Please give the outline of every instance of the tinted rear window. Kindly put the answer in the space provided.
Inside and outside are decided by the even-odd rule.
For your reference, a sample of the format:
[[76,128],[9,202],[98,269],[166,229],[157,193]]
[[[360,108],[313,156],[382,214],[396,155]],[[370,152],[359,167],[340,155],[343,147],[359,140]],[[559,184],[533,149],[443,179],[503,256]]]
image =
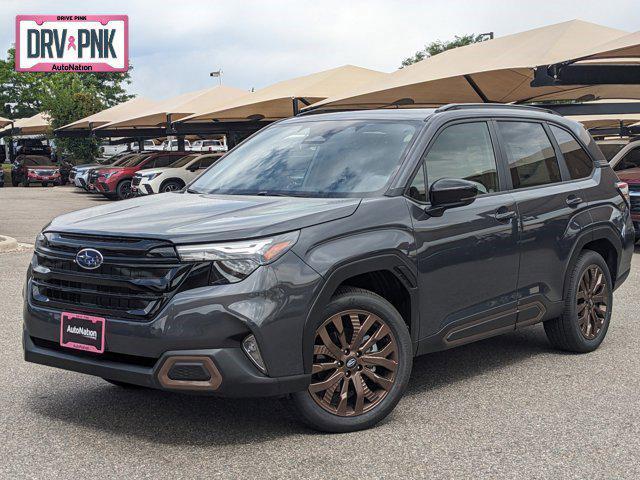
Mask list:
[[534,122],[498,122],[504,150],[508,161],[513,188],[524,188],[559,182],[562,180],[554,149],[542,125]]

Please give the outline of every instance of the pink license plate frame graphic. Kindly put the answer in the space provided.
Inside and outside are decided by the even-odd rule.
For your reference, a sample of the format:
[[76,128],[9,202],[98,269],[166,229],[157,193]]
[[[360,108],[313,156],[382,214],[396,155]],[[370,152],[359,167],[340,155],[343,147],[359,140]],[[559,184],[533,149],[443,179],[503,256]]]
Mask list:
[[[129,68],[129,30],[128,15],[17,15],[15,22],[15,70],[19,72],[61,72],[68,71],[91,72],[126,72]],[[21,22],[31,21],[41,26],[45,23],[97,23],[105,27],[111,22],[122,22],[124,32],[123,67],[115,67],[105,62],[90,62],[62,60],[57,62],[51,61],[42,61],[32,66],[26,67],[21,65],[21,53],[25,47],[21,42]],[[74,69],[62,70],[55,67],[74,65]],[[63,47],[68,49],[68,43]]]
[[[60,344],[62,347],[91,352],[100,354],[104,352],[105,342],[105,331],[106,319],[102,317],[98,317],[68,312],[62,312],[60,324]],[[94,344],[82,343],[76,340],[67,338],[70,336],[79,336],[73,333],[65,332],[65,325],[69,326],[70,321],[80,325],[85,324],[88,330],[95,330],[98,334],[97,340]]]

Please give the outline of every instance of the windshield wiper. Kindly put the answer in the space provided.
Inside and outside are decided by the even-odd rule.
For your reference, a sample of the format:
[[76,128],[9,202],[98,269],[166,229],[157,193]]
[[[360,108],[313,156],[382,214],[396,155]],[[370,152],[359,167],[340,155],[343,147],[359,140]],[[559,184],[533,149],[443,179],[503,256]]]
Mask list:
[[204,193],[198,190],[191,189],[187,189],[186,192],[188,193],[195,194],[199,194]]
[[257,196],[271,196],[286,197],[293,196],[293,195],[275,192],[263,191],[261,191],[254,194]]

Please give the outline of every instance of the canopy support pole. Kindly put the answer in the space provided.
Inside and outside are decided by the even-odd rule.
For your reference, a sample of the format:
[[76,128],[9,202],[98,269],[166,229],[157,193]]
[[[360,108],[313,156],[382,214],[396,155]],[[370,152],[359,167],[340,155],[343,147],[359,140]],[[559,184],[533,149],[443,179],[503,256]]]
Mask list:
[[178,135],[177,138],[177,150],[180,151],[184,151],[185,149],[185,139],[184,135]]
[[472,88],[482,101],[484,103],[495,103],[488,99],[484,93],[479,87],[477,84],[469,74],[465,74],[464,77],[467,82]]

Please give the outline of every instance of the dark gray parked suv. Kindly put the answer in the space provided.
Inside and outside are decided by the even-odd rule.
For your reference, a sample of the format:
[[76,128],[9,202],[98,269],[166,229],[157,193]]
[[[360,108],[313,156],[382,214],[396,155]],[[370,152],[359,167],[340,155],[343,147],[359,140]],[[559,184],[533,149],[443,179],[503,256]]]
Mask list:
[[575,353],[596,350],[606,334],[612,314],[612,293],[628,276],[634,241],[626,184],[620,182],[581,125],[540,109],[506,106],[452,105],[436,109],[360,111],[298,116],[270,125],[237,147],[181,192],[141,198],[67,214],[52,221],[38,237],[25,289],[24,348],[26,360],[103,377],[114,384],[234,396],[286,395],[306,423],[326,431],[353,431],[374,425],[394,408],[408,384],[413,356],[449,348],[542,322],[552,345]]

